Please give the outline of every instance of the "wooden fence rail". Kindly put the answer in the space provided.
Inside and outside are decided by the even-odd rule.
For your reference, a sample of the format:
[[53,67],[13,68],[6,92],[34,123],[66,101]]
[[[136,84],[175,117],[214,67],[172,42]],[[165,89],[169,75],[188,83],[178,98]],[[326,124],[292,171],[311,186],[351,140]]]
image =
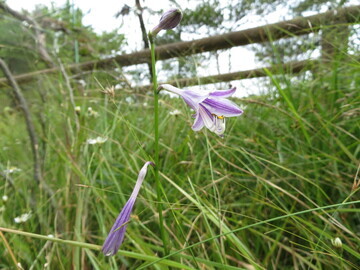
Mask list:
[[[279,74],[289,73],[294,74],[298,73],[304,70],[312,70],[316,65],[318,61],[312,60],[306,60],[302,61],[298,61],[290,62],[283,64],[276,65],[255,69],[229,73],[210,76],[191,78],[183,78],[164,82],[178,87],[192,86],[195,85],[203,85],[215,83],[220,82],[230,82],[230,81],[246,79],[263,77],[267,76],[265,69],[274,75]],[[140,91],[152,91],[152,84],[149,85],[139,86],[135,88]]]
[[[163,60],[181,56],[186,56],[194,54],[230,48],[232,47],[277,40],[283,38],[297,36],[317,32],[323,27],[335,22],[338,23],[360,23],[360,5],[338,9],[307,17],[300,17],[290,20],[258,27],[200,39],[191,41],[173,43],[157,47],[156,50],[157,60]],[[79,64],[73,64],[66,67],[69,71],[75,73],[90,70],[97,68],[105,68],[117,65],[122,66],[129,66],[138,64],[149,63],[150,59],[150,51],[147,49],[133,53],[121,55],[96,61],[90,61]],[[23,83],[28,82],[40,75],[45,75],[61,71],[57,67],[14,76],[18,83]],[[6,86],[7,82],[6,78],[0,78],[0,86]],[[257,70],[247,71],[249,73],[258,74]],[[218,75],[220,79],[221,76],[226,77],[226,74],[222,75]],[[302,62],[297,66],[302,66]]]

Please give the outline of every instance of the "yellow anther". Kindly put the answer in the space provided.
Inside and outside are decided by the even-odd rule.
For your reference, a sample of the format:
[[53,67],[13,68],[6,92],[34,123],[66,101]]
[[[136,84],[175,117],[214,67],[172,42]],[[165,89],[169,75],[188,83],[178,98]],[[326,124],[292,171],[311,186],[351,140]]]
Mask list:
[[222,116],[219,116],[215,114],[211,114],[214,116],[218,118],[219,119],[224,119],[226,117]]

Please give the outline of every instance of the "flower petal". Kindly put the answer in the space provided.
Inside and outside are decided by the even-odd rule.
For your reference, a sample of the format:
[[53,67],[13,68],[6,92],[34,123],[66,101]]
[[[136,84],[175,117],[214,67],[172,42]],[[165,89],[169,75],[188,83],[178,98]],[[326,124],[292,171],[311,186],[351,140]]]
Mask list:
[[138,175],[138,178],[136,184],[132,193],[130,197],[136,199],[137,196],[140,189],[142,183],[147,173],[147,169],[149,165],[152,165],[154,168],[155,164],[152,162],[149,161],[145,163],[141,169]]
[[214,133],[220,136],[220,137],[224,137],[223,134],[224,134],[226,125],[225,124],[226,120],[225,122],[225,117],[221,118],[220,118],[215,117],[215,128]]
[[192,128],[194,131],[198,131],[202,129],[204,125],[204,122],[199,112],[198,114],[197,112],[196,117],[194,123],[192,127]]
[[148,165],[154,166],[154,163],[147,161],[144,165],[140,171],[138,177],[136,184],[132,193],[129,199],[120,213],[110,231],[103,245],[102,252],[107,256],[113,256],[118,250],[123,241],[125,234],[128,222],[139,191],[142,183],[146,175]]
[[171,9],[166,12],[161,16],[159,26],[162,29],[171,29],[176,27],[180,22],[183,16],[181,10],[177,8],[173,8],[175,9]]
[[209,111],[206,107],[201,104],[199,104],[199,112],[198,112],[201,117],[203,121],[205,126],[211,131],[214,132],[215,128],[214,117]]
[[208,98],[201,103],[213,114],[220,116],[230,117],[237,116],[241,115],[243,112],[236,104],[229,100],[221,98]]
[[182,90],[171,85],[167,84],[159,85],[159,89],[164,89],[173,93],[180,95],[184,100],[187,104],[189,106],[194,110],[197,111],[198,107],[199,102],[200,103],[207,98],[210,94],[206,92],[202,91],[186,90]]
[[162,84],[161,86],[160,84],[158,88],[159,90],[164,89],[171,92],[179,95],[182,96],[184,91],[186,90],[182,90],[169,84]]
[[236,87],[233,87],[233,88],[226,90],[216,90],[210,93],[210,97],[219,97],[224,98],[231,97],[236,91]]
[[158,32],[162,30],[163,29],[171,29],[177,26],[180,22],[182,18],[182,13],[180,9],[170,9],[170,10],[164,13],[160,19],[160,20],[159,24],[155,27],[154,28],[151,33],[154,36],[156,36]]
[[105,256],[113,256],[118,250],[123,241],[125,234],[127,226],[127,222],[129,221],[132,210],[135,202],[134,198],[130,197],[130,198],[125,205],[121,212],[117,218],[106,239],[103,245],[102,252],[103,252]]

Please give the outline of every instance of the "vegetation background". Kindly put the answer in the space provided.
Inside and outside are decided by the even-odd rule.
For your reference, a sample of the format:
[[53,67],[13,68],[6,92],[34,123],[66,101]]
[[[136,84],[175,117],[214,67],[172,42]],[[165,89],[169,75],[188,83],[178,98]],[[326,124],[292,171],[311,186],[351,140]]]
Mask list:
[[[82,24],[84,13],[69,2],[62,6],[37,6],[33,11],[11,12],[4,1],[0,1],[0,56],[14,75],[60,66],[60,71],[53,74],[39,75],[32,81],[19,86],[28,106],[38,147],[29,138],[29,127],[24,120],[23,105],[11,86],[2,84],[0,92],[0,204],[0,269],[9,269],[63,269],[166,269],[171,268],[194,269],[360,269],[360,216],[358,206],[349,202],[359,200],[359,125],[360,83],[359,26],[355,24],[334,23],[318,33],[250,46],[256,53],[258,64],[271,65],[318,56],[322,59],[314,69],[295,74],[284,71],[276,75],[267,70],[267,79],[254,80],[253,86],[262,89],[261,94],[233,99],[246,110],[241,117],[228,119],[224,140],[205,130],[197,133],[191,130],[191,113],[182,100],[162,94],[160,106],[160,168],[164,197],[163,202],[166,233],[174,255],[151,266],[145,266],[163,256],[158,220],[156,192],[151,169],[142,187],[120,252],[112,258],[106,257],[98,250],[118,214],[130,195],[140,167],[153,156],[153,104],[152,94],[137,87],[148,83],[151,76],[147,65],[125,68],[97,68],[88,72],[68,72],[69,64],[101,59],[126,51],[131,45],[122,30],[126,25],[127,15],[138,19],[139,24],[130,27],[145,27],[144,33],[154,26],[142,25],[146,16],[161,16],[163,10],[150,6],[150,1],[128,3],[118,10],[119,28],[111,32],[97,33]],[[182,8],[184,15],[181,25],[174,30],[164,31],[157,40],[158,45],[237,30],[243,18],[250,14],[266,15],[283,5],[283,1],[262,0],[224,1],[196,1],[196,9],[187,9],[187,1],[171,3]],[[219,66],[218,51],[159,62],[159,71],[169,79],[199,77],[198,70]],[[329,10],[349,5],[348,1],[304,1],[289,2],[288,11],[294,17],[313,10]],[[324,32],[331,40],[332,55],[321,55],[321,36]],[[106,138],[106,142],[90,144],[88,139]],[[115,86],[115,96],[103,94],[105,90]],[[228,83],[219,83],[209,87],[227,89]],[[75,242],[54,242],[53,237]],[[316,208],[320,209],[302,214],[295,213]],[[34,235],[19,235],[20,230]],[[144,49],[148,46],[144,37]]]

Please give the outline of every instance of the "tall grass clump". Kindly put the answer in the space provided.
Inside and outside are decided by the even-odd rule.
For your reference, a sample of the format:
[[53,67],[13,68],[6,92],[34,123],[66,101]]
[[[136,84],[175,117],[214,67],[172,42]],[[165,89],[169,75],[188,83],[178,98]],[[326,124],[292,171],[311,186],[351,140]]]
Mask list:
[[[360,81],[358,77],[360,66],[357,56],[350,55],[319,64],[316,70],[295,75],[285,74],[275,75],[267,71],[270,81],[267,94],[233,100],[247,108],[242,117],[228,119],[224,139],[208,131],[194,132],[191,128],[192,122],[191,113],[182,100],[160,93],[158,107],[159,157],[157,163],[161,185],[157,186],[151,172],[144,182],[131,217],[125,240],[116,256],[106,257],[100,252],[101,246],[119,211],[129,198],[139,171],[145,161],[153,159],[155,141],[153,120],[154,94],[125,91],[116,91],[115,97],[103,94],[98,88],[105,90],[110,86],[92,76],[87,77],[86,96],[73,87],[74,105],[70,100],[65,79],[62,74],[43,77],[37,84],[27,84],[25,94],[31,108],[41,143],[42,169],[44,180],[54,193],[51,197],[33,179],[30,147],[22,115],[11,103],[11,98],[1,93],[4,106],[0,116],[0,168],[1,172],[0,193],[3,198],[0,204],[0,268],[15,269],[19,262],[24,269],[296,269],[359,269],[359,160],[359,123]],[[25,222],[15,223],[14,218],[30,212],[30,216]],[[47,93],[41,96],[35,94],[40,85]],[[162,217],[165,223],[159,224],[159,203]],[[176,109],[181,112],[174,115],[168,113]],[[168,248],[164,252],[164,236]],[[162,225],[164,230],[164,235],[159,232]]]

